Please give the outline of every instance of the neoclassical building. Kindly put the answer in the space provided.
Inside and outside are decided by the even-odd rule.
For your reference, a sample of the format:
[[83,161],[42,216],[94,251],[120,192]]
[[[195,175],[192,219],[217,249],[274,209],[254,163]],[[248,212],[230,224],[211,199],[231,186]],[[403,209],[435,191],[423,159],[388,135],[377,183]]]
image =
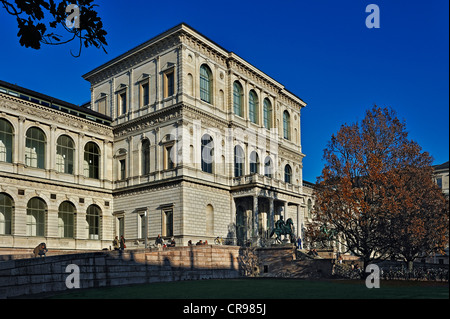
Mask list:
[[91,83],[91,102],[80,107],[0,80],[0,248],[31,248],[44,241],[54,249],[97,249],[110,248],[113,237],[124,234],[128,247],[144,247],[145,237],[151,244],[159,233],[166,238],[174,236],[178,244],[186,245],[188,240],[212,242],[218,235],[239,245],[265,238],[279,216],[293,219],[296,233],[302,237],[312,206],[312,186],[302,180],[301,111],[306,103],[282,85],[234,53],[226,50],[189,26],[182,23],[89,72],[82,77]]

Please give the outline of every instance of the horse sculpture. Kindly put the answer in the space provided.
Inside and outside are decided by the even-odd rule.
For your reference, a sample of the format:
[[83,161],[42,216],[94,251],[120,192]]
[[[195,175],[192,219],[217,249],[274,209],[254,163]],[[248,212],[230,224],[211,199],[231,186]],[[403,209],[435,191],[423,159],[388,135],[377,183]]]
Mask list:
[[294,224],[291,218],[288,218],[285,223],[281,215],[280,221],[279,219],[275,224],[275,228],[272,231],[270,235],[271,238],[275,233],[276,237],[276,242],[282,243],[281,235],[282,237],[282,235],[286,236],[289,235],[291,243],[294,243],[295,241],[293,229]]

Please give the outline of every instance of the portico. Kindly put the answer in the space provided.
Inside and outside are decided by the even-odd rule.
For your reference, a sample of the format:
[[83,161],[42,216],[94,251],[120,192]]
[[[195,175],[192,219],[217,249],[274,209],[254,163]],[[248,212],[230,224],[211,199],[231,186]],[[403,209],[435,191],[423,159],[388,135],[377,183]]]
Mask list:
[[294,222],[295,227],[294,232],[296,236],[303,237],[302,226],[304,223],[304,215],[302,212],[305,206],[303,197],[296,194],[287,194],[261,186],[250,186],[246,188],[241,188],[232,192],[232,209],[233,223],[236,227],[236,240],[239,245],[244,245],[249,242],[256,245],[259,238],[268,239],[276,221],[282,216],[284,220],[291,218]]

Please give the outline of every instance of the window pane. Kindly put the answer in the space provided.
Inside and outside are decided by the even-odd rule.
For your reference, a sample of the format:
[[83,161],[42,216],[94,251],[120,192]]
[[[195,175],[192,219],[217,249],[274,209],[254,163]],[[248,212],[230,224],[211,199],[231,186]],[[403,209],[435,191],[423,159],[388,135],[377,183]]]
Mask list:
[[14,203],[12,199],[12,198],[5,194],[1,193],[0,194],[0,234],[3,235],[9,235],[11,234],[12,224],[12,218],[14,207]]
[[103,98],[97,102],[98,106],[98,112],[104,114],[106,114],[106,98]]
[[288,112],[286,110],[283,114],[283,132],[284,138],[289,140],[290,138],[290,116]]
[[213,162],[214,148],[213,141],[212,137],[208,135],[204,135],[202,138],[201,143],[201,163],[202,171],[209,173],[213,173]]
[[174,168],[174,158],[173,145],[169,146],[166,146],[165,149],[165,169],[170,169]]
[[237,115],[242,116],[242,88],[238,82],[235,82],[233,86],[233,99],[234,113]]
[[266,99],[264,101],[264,127],[268,129],[270,129],[272,125],[271,123],[272,119],[272,110],[270,102]]
[[100,154],[98,146],[94,143],[91,142],[87,143],[85,147],[84,158],[84,176],[90,178],[98,179],[99,177],[99,168]]
[[272,178],[272,174],[273,170],[272,161],[270,158],[271,157],[266,157],[265,162],[265,173],[264,171],[265,176]]
[[74,205],[69,202],[64,202],[59,206],[58,217],[58,233],[59,237],[66,238],[73,238],[74,236],[74,217],[75,209]]
[[291,169],[289,165],[286,165],[285,168],[285,182],[287,183],[291,183]]
[[242,148],[239,146],[235,146],[234,159],[235,173],[235,177],[238,177],[243,175],[243,171],[244,155]]
[[258,174],[259,172],[259,159],[258,154],[254,151],[253,151],[250,156],[250,173],[253,174]]
[[61,173],[73,174],[74,156],[74,144],[71,138],[65,135],[63,135],[58,138],[57,143],[56,167],[56,170]]
[[25,159],[25,164],[32,167],[40,168],[45,169],[45,156],[46,142],[44,133],[38,128],[30,128],[26,134]]
[[141,84],[142,96],[142,107],[148,105],[149,103],[149,84],[148,82]]
[[100,210],[97,206],[93,205],[92,205],[88,207],[86,215],[86,219],[88,231],[88,238],[91,239],[100,239]]
[[12,163],[12,158],[13,138],[13,129],[11,124],[5,120],[1,119],[0,120],[0,161],[11,163]]
[[27,209],[27,220],[26,224],[27,228],[27,236],[45,236],[45,219],[47,208],[47,206],[43,200],[39,198],[33,198],[28,202]]
[[256,95],[252,90],[249,95],[249,118],[251,122],[256,123],[257,123],[257,118],[258,114],[257,109],[257,97]]
[[201,100],[211,103],[211,89],[212,85],[211,73],[209,69],[206,65],[202,65],[200,69],[200,96]]
[[174,73],[173,71],[171,72],[165,73],[164,77],[165,81],[165,92],[164,97],[168,97],[173,95],[174,93]]
[[126,178],[126,163],[124,159],[119,161],[120,169],[120,179],[122,180]]
[[122,115],[127,113],[127,104],[126,93],[121,93],[120,96],[120,101],[121,113]]
[[169,236],[167,237],[173,236],[173,211],[171,210],[169,211],[165,211],[165,236]]
[[145,175],[149,174],[150,170],[150,144],[149,140],[145,139],[142,143],[142,174]]

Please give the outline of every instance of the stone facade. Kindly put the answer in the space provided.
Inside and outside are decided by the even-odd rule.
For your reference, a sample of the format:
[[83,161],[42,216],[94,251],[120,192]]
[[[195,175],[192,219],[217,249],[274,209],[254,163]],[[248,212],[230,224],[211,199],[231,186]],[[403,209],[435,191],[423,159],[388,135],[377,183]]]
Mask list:
[[[305,102],[274,80],[232,52],[226,50],[185,24],[180,24],[84,75],[91,84],[91,103],[80,108],[65,102],[49,104],[51,98],[5,83],[0,88],[0,119],[11,126],[13,146],[6,145],[4,158],[0,144],[0,193],[14,206],[0,229],[0,248],[31,248],[43,240],[56,249],[94,249],[109,248],[115,235],[125,235],[128,247],[143,248],[146,241],[152,243],[159,233],[166,238],[175,237],[177,244],[186,245],[189,240],[212,242],[218,235],[241,245],[266,237],[278,218],[293,219],[296,233],[301,236],[312,202],[312,185],[304,185],[302,178],[301,109],[306,106]],[[29,127],[37,127],[44,133],[46,145],[41,165],[27,159],[27,153],[34,159],[33,138],[27,139]],[[60,156],[67,149],[57,143],[62,135],[70,137],[74,160],[69,173],[61,173],[66,163]],[[62,202],[69,202],[74,209],[69,234],[61,239],[65,224],[61,212]],[[35,209],[29,208],[30,200],[37,197],[45,202],[43,221],[33,221]],[[8,134],[4,128],[0,139],[8,140]],[[39,229],[42,236],[35,236],[33,229]],[[98,217],[92,217],[92,204]]]

